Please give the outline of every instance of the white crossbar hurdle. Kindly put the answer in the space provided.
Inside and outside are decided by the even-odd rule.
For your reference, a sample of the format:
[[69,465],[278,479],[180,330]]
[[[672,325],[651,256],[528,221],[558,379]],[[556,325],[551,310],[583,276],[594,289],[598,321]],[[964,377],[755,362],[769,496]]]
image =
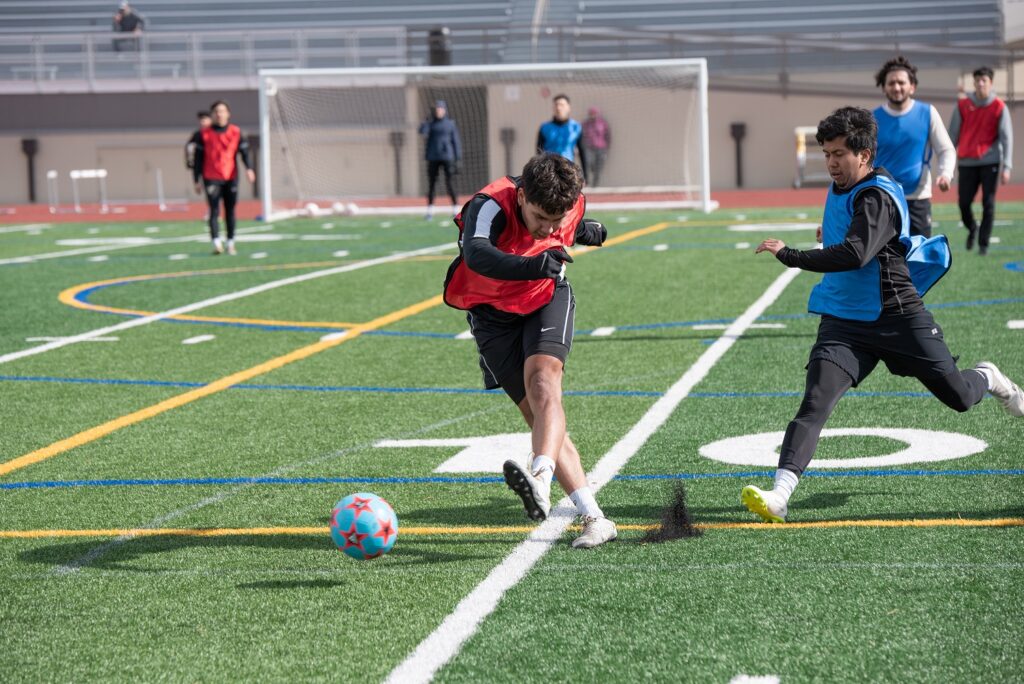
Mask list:
[[74,209],[76,213],[82,213],[78,184],[78,180],[90,180],[94,179],[98,181],[100,192],[100,213],[107,213],[110,209],[107,201],[106,186],[107,169],[78,169],[76,170],[71,170],[69,174],[71,180],[74,203]]

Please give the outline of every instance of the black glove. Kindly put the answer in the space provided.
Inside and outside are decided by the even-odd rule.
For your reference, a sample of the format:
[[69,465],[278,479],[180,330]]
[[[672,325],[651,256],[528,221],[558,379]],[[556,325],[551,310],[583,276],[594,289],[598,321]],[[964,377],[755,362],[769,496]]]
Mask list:
[[577,230],[576,241],[577,243],[590,246],[601,246],[607,238],[607,230],[605,226],[598,221],[588,218],[584,218],[581,223],[581,230]]
[[561,248],[552,248],[532,258],[537,264],[539,273],[537,278],[553,278],[559,280],[563,280],[565,275],[565,263],[573,263],[573,258]]

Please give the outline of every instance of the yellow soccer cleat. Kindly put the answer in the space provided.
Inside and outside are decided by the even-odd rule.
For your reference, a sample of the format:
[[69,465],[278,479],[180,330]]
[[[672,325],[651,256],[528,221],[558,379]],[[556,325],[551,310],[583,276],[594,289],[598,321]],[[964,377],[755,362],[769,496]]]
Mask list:
[[784,523],[788,510],[787,503],[772,491],[766,491],[752,485],[748,485],[742,489],[741,499],[746,508],[767,522],[774,523]]

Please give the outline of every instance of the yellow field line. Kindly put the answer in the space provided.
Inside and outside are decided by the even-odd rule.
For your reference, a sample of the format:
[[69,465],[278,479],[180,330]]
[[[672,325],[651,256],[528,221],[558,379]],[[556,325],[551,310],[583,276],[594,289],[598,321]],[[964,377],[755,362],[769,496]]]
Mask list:
[[442,297],[437,295],[420,302],[351,328],[340,338],[323,340],[267,361],[245,370],[237,372],[198,388],[170,398],[153,405],[99,425],[7,462],[0,464],[0,476],[42,461],[74,448],[96,440],[122,428],[129,426],[226,389],[348,341],[356,338],[365,332],[380,328],[438,305],[442,302]]
[[[56,529],[18,530],[0,530],[0,538],[27,539],[81,537],[116,537],[121,536],[144,537],[167,536],[206,537],[249,536],[328,535],[330,529],[325,526],[310,527],[218,528],[191,528],[89,529],[67,530]],[[970,519],[953,518],[949,519],[869,520],[833,520],[777,524],[750,522],[695,524],[697,528],[711,530],[738,530],[781,531],[789,529],[820,529],[862,527],[879,528],[978,527],[1024,527],[1024,518]],[[519,526],[428,526],[400,527],[399,535],[422,536],[527,534],[535,530],[534,526],[523,525]],[[651,524],[618,524],[619,531],[646,531],[658,527]]]
[[[82,292],[98,286],[203,275],[216,275],[247,272],[284,270],[333,266],[344,262],[340,261],[317,262],[249,267],[242,267],[142,275],[116,278],[75,285],[60,292],[58,298],[60,302],[74,308],[104,313],[138,316],[149,316],[157,312],[142,310],[128,309],[80,301],[76,297]],[[166,317],[170,320],[193,322],[217,322],[240,323],[259,325],[278,325],[296,327],[308,327],[348,329],[358,324],[347,322],[321,322],[200,316],[196,315],[180,314]]]
[[[338,338],[320,341],[215,381],[203,386],[94,427],[4,463],[0,464],[0,477],[101,438],[114,432],[228,388],[356,338],[365,332],[372,331],[439,305],[444,301],[440,294],[418,303],[390,313],[365,323],[355,325]],[[674,224],[663,222],[648,227],[630,231],[605,243],[616,244],[662,230]],[[152,276],[135,276],[136,281]],[[112,282],[123,282],[127,279],[117,279]],[[110,281],[100,281],[94,285]]]

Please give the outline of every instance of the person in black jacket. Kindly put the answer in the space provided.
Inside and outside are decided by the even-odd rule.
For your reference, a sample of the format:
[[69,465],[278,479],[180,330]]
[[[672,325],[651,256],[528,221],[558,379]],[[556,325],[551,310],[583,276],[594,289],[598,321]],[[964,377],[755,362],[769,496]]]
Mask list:
[[135,11],[128,2],[121,2],[112,22],[112,30],[117,33],[133,34],[134,38],[117,38],[112,41],[114,50],[118,52],[139,51],[139,38],[145,26],[145,19]]
[[202,130],[208,127],[212,124],[212,120],[210,112],[205,110],[197,111],[197,128],[190,137],[189,141],[185,147],[185,162],[186,168],[190,171],[194,170],[196,149],[202,144]]
[[431,117],[420,125],[419,133],[426,137],[426,146],[425,157],[427,161],[428,184],[427,201],[428,206],[425,218],[430,221],[434,210],[435,186],[440,170],[444,170],[447,191],[452,203],[453,211],[457,210],[457,197],[451,177],[458,172],[462,154],[460,135],[455,121],[447,116],[447,103],[443,100],[437,100]]

